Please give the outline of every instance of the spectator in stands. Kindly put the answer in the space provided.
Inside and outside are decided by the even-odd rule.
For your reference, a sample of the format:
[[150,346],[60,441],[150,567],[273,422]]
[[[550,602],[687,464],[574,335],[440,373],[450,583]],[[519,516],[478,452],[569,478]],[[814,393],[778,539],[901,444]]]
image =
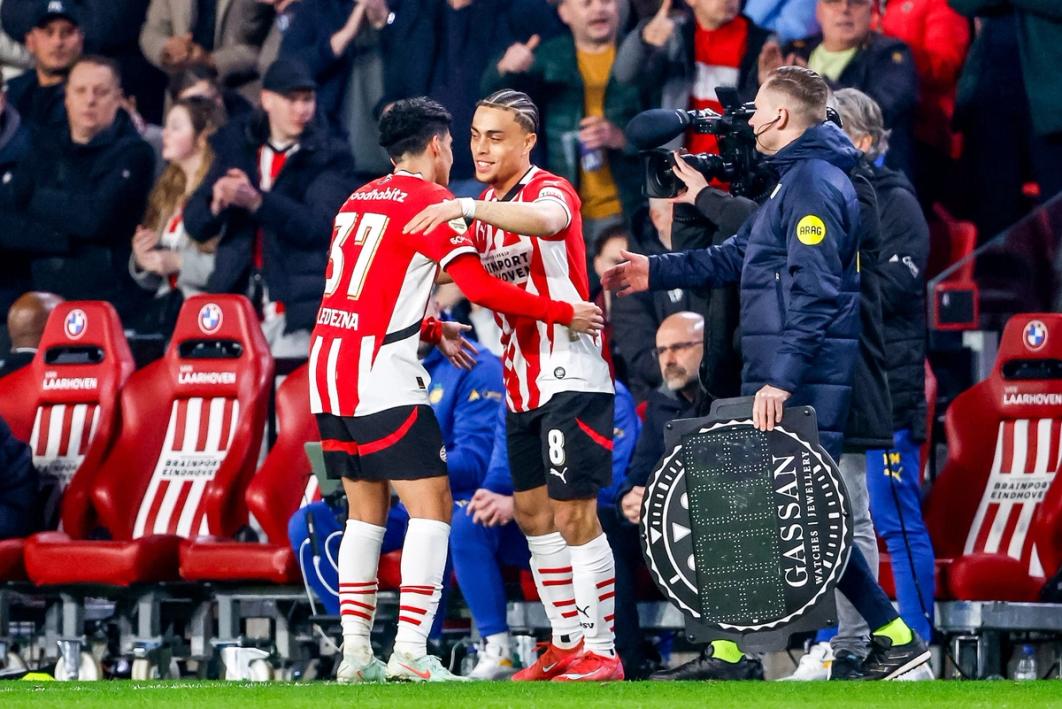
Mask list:
[[891,560],[901,614],[910,626],[928,638],[932,628],[935,565],[933,548],[921,514],[921,471],[920,446],[926,435],[925,360],[925,273],[929,250],[929,229],[910,182],[900,173],[877,165],[879,157],[888,150],[888,136],[879,108],[867,95],[847,88],[834,95],[845,129],[871,166],[870,177],[877,194],[881,219],[879,268],[888,384],[892,402],[893,445],[890,450],[868,455],[868,483],[871,513],[877,533],[885,539]]
[[353,163],[348,148],[313,123],[315,108],[315,82],[308,69],[298,62],[281,58],[270,67],[263,80],[262,110],[227,124],[210,141],[216,156],[210,172],[184,209],[184,224],[190,238],[203,243],[224,232],[216,251],[215,268],[207,284],[210,292],[248,293],[263,320],[262,326],[275,357],[307,357],[310,332],[322,292],[333,218],[352,188]]
[[[670,14],[672,0],[664,0],[655,16],[640,23],[623,41],[617,54],[615,74],[619,80],[639,85],[645,91],[661,90],[661,104],[663,108],[723,110],[714,90],[719,87],[737,87],[744,102],[753,100],[759,85],[758,59],[769,32],[739,13],[739,0],[686,0],[693,14]],[[719,152],[715,135],[692,134],[674,139],[668,146],[677,149],[685,145],[691,153]]]
[[[401,40],[402,46],[414,46],[413,55],[406,59],[396,56],[393,50],[388,53],[389,77],[400,71],[403,75],[399,84],[389,80],[387,100],[424,93],[440,102],[454,117],[453,128],[454,144],[464,146],[470,142],[470,128],[476,103],[482,96],[480,85],[487,66],[517,39],[525,43],[533,35],[545,38],[565,29],[545,0],[405,0],[398,9],[394,27],[385,38],[388,47]],[[485,185],[477,182],[471,152],[456,149],[449,188],[457,197],[478,197]]]
[[952,124],[957,83],[970,42],[969,21],[948,7],[947,0],[908,0],[880,4],[880,31],[907,44],[912,53],[919,81],[919,100],[915,110],[914,137],[918,159],[915,165],[915,174],[924,202],[930,205],[942,192],[941,186],[950,182],[953,176],[948,167],[954,154]]
[[[483,349],[476,353],[475,364],[470,371],[454,365],[438,350],[421,342],[424,365],[430,376],[429,400],[438,420],[446,450],[447,466],[455,504],[454,518],[464,517],[464,508],[484,477],[491,454],[499,412],[504,414],[501,362]],[[339,614],[338,569],[326,560],[337,558],[342,526],[328,502],[317,502],[304,507],[294,514],[289,524],[289,536],[302,564],[304,574],[329,613]],[[390,510],[382,552],[386,553],[401,549],[408,518],[405,508],[400,503]],[[323,562],[314,565],[312,547],[330,550],[319,554]],[[439,613],[436,620],[440,627],[445,614]],[[345,497],[339,503],[345,518]],[[528,559],[524,543],[524,563]],[[523,540],[520,531],[514,533]]]
[[263,76],[268,68],[278,57],[284,36],[291,26],[296,14],[305,4],[300,0],[258,0],[266,5],[272,5],[274,13],[269,29],[259,51],[256,66],[256,70],[259,76]]
[[761,83],[773,69],[784,64],[807,66],[825,78],[832,89],[856,88],[868,94],[881,106],[887,126],[892,132],[892,146],[888,158],[890,166],[910,172],[912,162],[912,146],[913,112],[918,99],[917,73],[910,49],[902,42],[871,30],[873,0],[818,0],[816,13],[821,27],[821,34],[797,40],[782,49],[775,43],[766,44],[760,58],[759,72]]
[[[5,79],[9,80],[33,68],[34,64],[33,58],[28,52],[23,44],[9,34],[0,21],[0,75]],[[0,18],[2,18],[3,9],[3,0],[0,0]]]
[[70,0],[42,1],[36,3],[32,27],[25,35],[26,48],[35,60],[35,69],[12,80],[8,86],[7,99],[18,111],[25,123],[35,126],[55,126],[64,123],[63,103],[65,82],[72,67],[82,53],[84,37],[80,27],[81,19],[78,7]]
[[[505,431],[505,412],[502,406],[494,434],[494,444],[489,466],[466,508],[454,513],[451,534],[451,553],[457,578],[480,634],[485,640],[478,664],[471,676],[478,679],[500,679],[512,674],[512,647],[506,615],[506,598],[501,566],[528,568],[529,556],[527,541],[513,520],[513,489]],[[621,382],[616,382],[613,460],[613,484],[599,492],[599,516],[617,558],[615,621],[617,654],[622,658],[626,677],[637,677],[643,656],[632,578],[624,572],[631,566],[622,550],[631,548],[629,543],[617,550],[611,530],[616,529],[614,502],[616,491],[629,464],[640,427],[632,398]],[[641,556],[635,538],[634,553]]]
[[[599,234],[594,244],[592,260],[593,271],[598,278],[609,268],[623,261],[621,252],[629,248],[627,228],[622,225],[617,225]],[[601,291],[601,305],[607,323],[609,321],[613,299],[613,294],[607,291]]]
[[32,464],[31,452],[27,444],[15,438],[6,422],[0,417],[0,540],[24,537],[38,530],[38,475]]
[[561,0],[558,10],[571,34],[546,41],[539,50],[539,37],[511,45],[497,63],[487,68],[482,87],[484,94],[506,87],[527,91],[540,108],[547,141],[548,169],[576,184],[583,204],[583,228],[588,247],[602,230],[632,216],[642,202],[641,185],[643,178],[640,159],[627,143],[622,127],[647,104],[636,87],[619,82],[614,74],[619,19],[615,0]]
[[10,352],[0,359],[0,377],[6,376],[31,362],[37,351],[49,316],[56,306],[63,302],[62,298],[52,293],[40,292],[27,292],[20,296],[11,306],[7,313],[7,329],[11,343]]
[[1062,64],[1062,4],[1048,0],[949,0],[950,6],[969,18],[977,18],[979,30],[959,85],[956,121],[964,132],[964,174],[969,177],[968,206],[983,238],[987,239],[1014,222],[1027,209],[1021,194],[1024,184],[1031,178],[1038,183],[1041,203],[1062,191],[1062,79],[1057,68]]
[[0,246],[31,254],[33,288],[58,294],[68,300],[95,299],[110,300],[123,318],[133,317],[145,297],[129,276],[130,240],[149,191],[154,167],[152,148],[142,139],[127,114],[119,109],[123,91],[115,62],[95,55],[79,58],[70,73],[65,94],[67,122],[56,128],[35,132],[31,140],[31,160],[23,160],[13,178],[16,208],[0,214]]
[[815,13],[816,0],[746,0],[743,10],[744,14],[758,25],[771,31],[776,34],[780,42],[784,43],[816,34],[819,30],[819,22]]
[[[15,199],[13,179],[16,168],[29,152],[29,129],[23,122],[17,110],[7,102],[4,77],[0,74],[0,213],[14,211]],[[0,239],[0,313],[5,313],[16,298],[31,287],[29,259],[24,254],[4,249]],[[2,346],[6,342],[0,342],[0,352],[7,348]]]
[[[273,8],[256,0],[151,0],[146,19],[140,34],[140,46],[151,63],[169,74],[192,64],[205,63],[217,69],[220,78],[226,86],[236,88],[247,84],[257,77],[256,66],[258,52],[270,26]],[[247,96],[252,101],[257,96]]]
[[696,313],[683,311],[671,314],[662,322],[656,334],[656,346],[651,352],[664,382],[649,395],[644,424],[623,483],[617,492],[617,500],[622,516],[633,524],[639,524],[645,489],[649,476],[665,451],[664,436],[665,425],[672,420],[696,416],[701,393],[698,378],[703,352],[705,321],[703,316]]
[[391,164],[379,141],[377,110],[384,94],[384,62],[381,33],[388,31],[392,15],[387,0],[362,0],[352,3],[348,0],[302,0],[280,47],[280,57],[305,62],[318,85],[318,109],[335,137],[350,141],[360,182],[370,181],[391,171]]
[[171,331],[184,298],[205,291],[209,277],[213,270],[217,238],[201,243],[188,238],[183,221],[184,205],[200,184],[212,165],[214,153],[208,141],[220,125],[215,102],[205,98],[196,97],[177,101],[169,110],[163,132],[162,157],[168,164],[149,196],[147,211],[133,238],[129,272],[140,287],[154,294],[154,302],[142,322],[145,331],[167,333]]
[[171,102],[194,97],[201,97],[209,99],[215,103],[219,111],[218,118],[223,124],[232,119],[247,115],[254,110],[254,106],[237,91],[223,87],[218,78],[217,70],[212,67],[201,64],[193,64],[171,75],[168,88]]

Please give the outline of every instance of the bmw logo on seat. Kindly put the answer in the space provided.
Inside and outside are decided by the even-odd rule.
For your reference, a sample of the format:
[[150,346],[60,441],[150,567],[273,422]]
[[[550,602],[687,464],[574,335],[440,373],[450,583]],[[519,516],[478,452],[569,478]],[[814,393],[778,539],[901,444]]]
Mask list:
[[1044,323],[1038,320],[1032,320],[1024,327],[1023,338],[1024,342],[1027,348],[1032,351],[1037,351],[1041,349],[1045,346],[1048,335],[1047,329]]
[[85,332],[87,328],[87,317],[84,311],[80,309],[73,309],[68,314],[65,320],[64,325],[65,332],[68,337],[72,339],[79,339]]
[[219,330],[223,320],[222,309],[216,303],[207,303],[201,309],[198,316],[198,323],[201,330],[206,334],[213,334]]

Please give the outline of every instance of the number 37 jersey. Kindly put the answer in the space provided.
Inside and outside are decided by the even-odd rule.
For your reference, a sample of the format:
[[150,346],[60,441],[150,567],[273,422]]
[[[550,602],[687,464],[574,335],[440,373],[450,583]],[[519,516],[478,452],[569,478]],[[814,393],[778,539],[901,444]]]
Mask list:
[[421,326],[437,271],[462,254],[477,253],[460,220],[439,226],[427,234],[402,234],[405,224],[424,208],[452,197],[448,190],[418,176],[401,172],[373,181],[354,192],[337,214],[331,243],[324,292],[310,344],[310,396],[312,412],[346,416],[361,416],[404,405],[428,404],[428,375],[417,357]]

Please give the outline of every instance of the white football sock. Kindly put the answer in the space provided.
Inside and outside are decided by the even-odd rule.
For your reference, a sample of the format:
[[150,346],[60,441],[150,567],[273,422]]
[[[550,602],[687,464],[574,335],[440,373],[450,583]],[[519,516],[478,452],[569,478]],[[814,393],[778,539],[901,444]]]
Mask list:
[[485,637],[485,646],[486,654],[492,657],[511,659],[512,655],[512,646],[510,634],[507,632],[501,632]]
[[412,658],[420,658],[427,654],[427,639],[434,621],[441,595],[442,583],[448,551],[450,525],[434,520],[410,518],[403,547],[401,566],[401,581],[398,629],[394,646],[395,651]]
[[552,643],[559,648],[568,649],[576,646],[582,638],[572,580],[572,561],[567,544],[558,531],[544,535],[526,537],[531,554],[531,568],[536,586],[552,628]]
[[614,650],[615,566],[612,551],[605,535],[600,536],[584,545],[569,547],[574,583],[574,593],[582,627],[586,651],[601,655],[612,655]]
[[339,549],[338,569],[340,612],[345,651],[360,649],[371,649],[370,637],[373,625],[378,587],[377,578],[379,559],[385,528],[356,520],[347,520],[345,529]]

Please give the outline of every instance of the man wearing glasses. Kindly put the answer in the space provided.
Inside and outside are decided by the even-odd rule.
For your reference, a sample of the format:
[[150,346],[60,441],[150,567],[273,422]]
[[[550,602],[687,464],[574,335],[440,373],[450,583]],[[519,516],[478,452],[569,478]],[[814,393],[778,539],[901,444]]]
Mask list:
[[784,64],[806,66],[824,77],[832,90],[855,88],[872,97],[882,109],[886,129],[891,130],[890,149],[886,159],[889,166],[910,173],[912,161],[912,135],[914,110],[918,99],[918,81],[914,61],[909,48],[904,42],[872,30],[875,0],[817,0],[816,17],[821,28],[820,34],[793,41],[783,48],[769,41],[761,52],[759,66],[761,82],[771,70]]
[[649,395],[645,421],[629,466],[626,480],[617,495],[621,514],[633,524],[639,523],[646,482],[651,472],[664,452],[664,427],[669,421],[697,416],[698,399],[701,394],[698,378],[698,374],[704,350],[704,317],[693,312],[677,312],[665,318],[657,330],[656,346],[651,353],[659,365],[663,384]]

